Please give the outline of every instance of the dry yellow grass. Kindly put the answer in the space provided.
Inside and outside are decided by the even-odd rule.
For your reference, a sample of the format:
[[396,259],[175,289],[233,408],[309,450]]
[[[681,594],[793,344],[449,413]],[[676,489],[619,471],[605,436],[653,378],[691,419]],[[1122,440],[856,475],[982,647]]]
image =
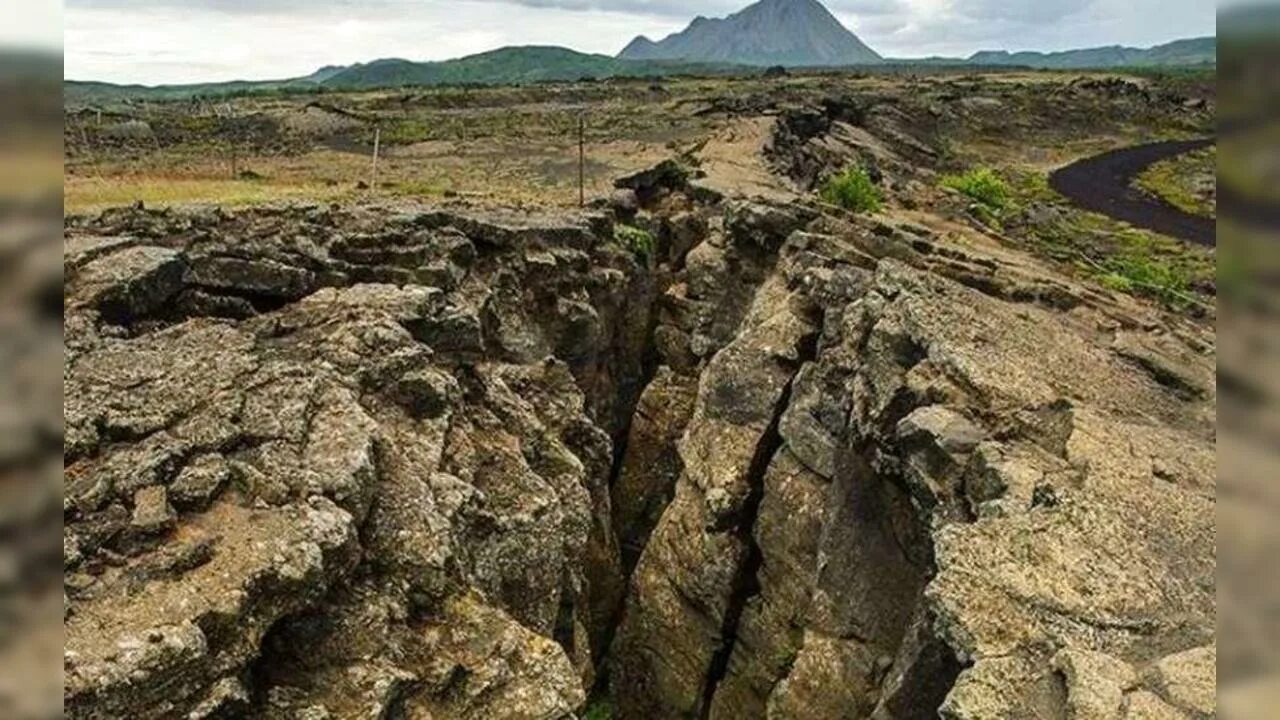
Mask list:
[[[229,178],[225,159],[218,156],[172,155],[147,156],[144,160],[82,162],[71,168],[65,179],[64,210],[69,213],[84,213],[141,201],[149,206],[204,204],[240,206],[283,201],[331,201],[380,197],[438,200],[450,195],[499,205],[568,207],[577,205],[577,146],[492,141],[463,143],[427,143],[388,148],[380,162],[376,192],[357,186],[371,182],[370,157],[321,147],[299,155],[241,158],[240,168],[258,174],[256,179]],[[608,195],[614,177],[651,166],[672,154],[663,144],[615,140],[588,146],[586,185],[588,198]]]
[[[348,112],[340,116],[306,107],[313,97],[243,98],[232,101],[239,116],[269,115],[285,129],[232,140],[207,116],[187,116],[186,104],[157,105],[154,119],[165,144],[122,145],[90,134],[69,134],[66,209],[76,213],[140,200],[151,205],[206,204],[242,205],[283,200],[405,199],[432,202],[456,198],[479,205],[567,208],[578,205],[578,117],[586,115],[586,198],[608,197],[613,180],[696,148],[709,186],[747,195],[786,195],[786,182],[774,176],[761,152],[773,121],[760,102],[770,97],[821,97],[829,94],[919,92],[956,83],[983,83],[988,95],[995,85],[1068,83],[1079,73],[995,73],[976,79],[958,75],[914,76],[832,73],[789,77],[784,80],[704,78],[495,88],[424,88],[335,94],[324,101]],[[1000,117],[987,128],[951,134],[949,151],[955,167],[982,165],[1044,172],[1078,158],[1134,142],[1151,131],[1138,123],[1111,127],[1105,135],[1075,127],[1055,128],[1056,136],[1037,143],[1006,132]],[[357,188],[371,182],[371,156],[375,123],[379,131],[381,154],[376,189]],[[257,174],[252,181],[232,177],[233,167]],[[233,163],[227,144],[242,146]]]
[[294,184],[244,180],[119,176],[110,178],[68,177],[64,183],[64,210],[68,213],[83,213],[140,202],[150,206],[173,206],[197,204],[215,204],[233,207],[290,200],[317,201],[337,200],[351,194],[351,190],[317,183]]

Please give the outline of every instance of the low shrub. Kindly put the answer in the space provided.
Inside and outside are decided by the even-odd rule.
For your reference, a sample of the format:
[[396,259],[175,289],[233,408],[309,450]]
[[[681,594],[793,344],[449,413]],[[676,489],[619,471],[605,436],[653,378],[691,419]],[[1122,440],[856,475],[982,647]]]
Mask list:
[[653,257],[656,249],[656,241],[653,235],[646,230],[631,225],[619,224],[614,227],[614,238],[619,244],[628,249],[642,262],[646,262]]
[[942,186],[958,191],[984,208],[989,214],[998,215],[1009,206],[1013,193],[1007,182],[991,168],[977,168],[960,175],[944,176],[941,181]]
[[852,166],[841,173],[831,177],[824,183],[820,191],[820,196],[823,201],[854,212],[876,212],[882,207],[883,200],[880,190],[872,181],[866,170],[858,166]]
[[582,716],[582,720],[612,720],[614,714],[612,706],[606,701],[602,700],[591,703]]

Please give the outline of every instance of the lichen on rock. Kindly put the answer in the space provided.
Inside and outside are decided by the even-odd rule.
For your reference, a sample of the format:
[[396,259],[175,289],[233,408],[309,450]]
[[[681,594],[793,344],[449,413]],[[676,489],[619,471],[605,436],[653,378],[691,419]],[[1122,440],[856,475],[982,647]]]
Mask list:
[[[1139,302],[1092,293],[1036,263],[982,243],[956,244],[912,221],[828,215],[803,203],[726,199],[700,191],[686,174],[662,169],[632,178],[613,209],[561,218],[512,214],[294,208],[199,214],[126,209],[69,221],[66,251],[66,705],[68,717],[302,717],[577,718],[593,695],[609,695],[617,718],[1095,718],[1211,716],[1214,654],[1213,332],[1166,319]],[[654,251],[642,258],[613,240],[618,215],[653,230]]]

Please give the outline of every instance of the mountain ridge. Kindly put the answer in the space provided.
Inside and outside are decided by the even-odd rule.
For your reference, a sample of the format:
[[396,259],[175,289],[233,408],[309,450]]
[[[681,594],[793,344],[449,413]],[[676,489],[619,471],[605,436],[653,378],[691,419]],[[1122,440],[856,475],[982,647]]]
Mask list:
[[660,75],[693,71],[713,73],[723,69],[704,64],[623,60],[605,55],[582,53],[564,47],[535,45],[500,48],[454,60],[431,62],[416,62],[400,59],[379,60],[350,67],[329,77],[323,84],[327,88],[341,89],[386,86],[461,84],[511,84],[650,75]]
[[848,66],[879,63],[883,59],[847,28],[818,0],[762,0],[724,18],[695,17],[685,29],[657,41],[642,35],[632,40],[618,55],[618,59],[724,62],[749,66],[779,65],[797,67]]
[[[315,92],[413,86],[526,84],[540,82],[562,82],[619,77],[750,74],[758,71],[759,66],[739,64],[658,59],[636,59],[584,53],[557,46],[506,47],[452,60],[421,62],[398,58],[385,58],[349,65],[328,65],[302,77],[271,80],[249,80],[171,85],[114,84],[109,82],[64,80],[64,95],[67,105],[88,104],[130,99],[170,100],[269,92]],[[1047,53],[1031,51],[980,51],[966,58],[881,58],[875,64],[924,67],[959,66],[1077,70],[1135,67],[1202,67],[1216,64],[1216,36],[1177,40],[1147,48],[1109,46]],[[640,35],[627,48],[644,49],[658,44]],[[698,17],[693,24],[713,27],[717,21]]]
[[1047,69],[1082,69],[1106,67],[1129,67],[1206,64],[1216,61],[1216,36],[1181,39],[1145,48],[1117,45],[1112,45],[1052,52],[992,50],[978,51],[964,60],[968,63],[995,66],[1023,66]]
[[385,58],[344,66],[326,66],[309,75],[297,78],[277,80],[150,85],[68,80],[64,81],[64,96],[68,104],[91,103],[136,98],[167,100],[261,92],[317,92],[415,86],[520,84],[620,77],[655,77],[683,74],[729,74],[743,69],[725,64],[622,60],[611,56],[582,53],[558,46],[518,46],[505,47],[451,60],[420,62],[397,58]]

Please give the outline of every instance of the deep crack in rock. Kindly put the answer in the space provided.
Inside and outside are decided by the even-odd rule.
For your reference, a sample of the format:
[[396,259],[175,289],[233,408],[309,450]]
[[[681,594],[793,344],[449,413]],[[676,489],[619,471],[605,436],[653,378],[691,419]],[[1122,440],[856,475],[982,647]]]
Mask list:
[[[763,553],[754,535],[761,502],[764,496],[764,477],[769,465],[784,444],[778,426],[791,400],[793,377],[775,407],[772,420],[761,439],[753,457],[747,474],[750,490],[742,509],[742,518],[735,531],[748,549],[747,557],[739,568],[721,630],[721,646],[716,650],[707,673],[701,708],[701,718],[709,719],[715,694],[728,669],[731,656],[738,638],[738,627],[747,604],[760,593],[760,581],[758,574],[763,561]],[[803,342],[797,368],[811,360],[816,353],[816,336]]]
[[[670,167],[632,177],[622,215],[653,230],[657,254],[643,258],[612,240],[613,211],[565,218],[299,209],[197,214],[121,210],[70,223],[67,245],[66,464],[67,716],[575,718],[592,693],[612,699],[617,718],[959,718],[1061,715],[1099,699],[1190,709],[1213,648],[1213,360],[1146,316],[996,253],[989,257],[915,225],[827,214],[801,205],[721,200]],[[774,150],[812,171],[812,140],[841,126],[908,127],[880,109],[831,103],[806,131],[789,115]],[[929,149],[904,140],[889,147],[898,161]]]

